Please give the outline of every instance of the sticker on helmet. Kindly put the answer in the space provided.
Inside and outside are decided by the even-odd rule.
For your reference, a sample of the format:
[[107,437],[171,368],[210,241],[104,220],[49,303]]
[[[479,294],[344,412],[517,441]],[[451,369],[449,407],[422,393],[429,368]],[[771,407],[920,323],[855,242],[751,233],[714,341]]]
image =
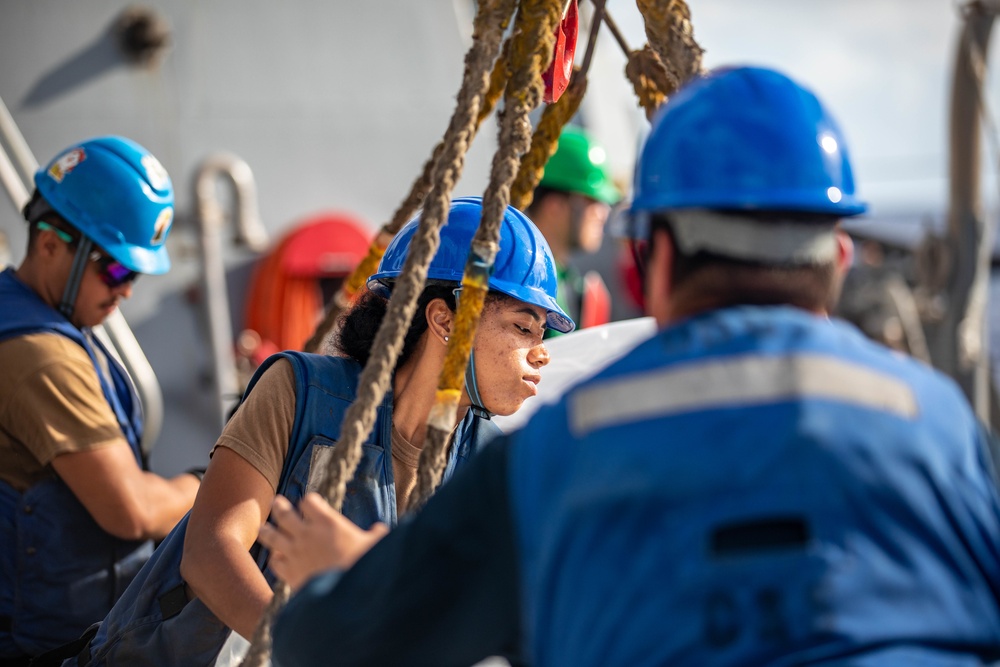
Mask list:
[[160,211],[155,224],[153,236],[150,241],[150,245],[159,245],[163,243],[171,225],[173,216],[173,207],[167,207]]
[[142,157],[141,162],[146,171],[147,177],[154,189],[161,190],[165,188],[169,182],[169,176],[167,172],[160,162],[154,156],[146,154]]
[[50,177],[58,183],[61,183],[66,175],[70,173],[78,164],[86,159],[86,152],[81,148],[75,148],[62,155],[52,163],[48,170]]

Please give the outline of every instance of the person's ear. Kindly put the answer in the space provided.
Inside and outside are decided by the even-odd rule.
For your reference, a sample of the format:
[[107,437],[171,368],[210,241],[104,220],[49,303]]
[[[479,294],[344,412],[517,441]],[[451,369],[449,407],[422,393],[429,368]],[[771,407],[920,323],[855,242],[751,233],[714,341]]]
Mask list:
[[58,236],[55,231],[48,229],[39,229],[35,242],[35,253],[49,260],[56,257],[61,247],[64,243]]
[[844,230],[837,228],[835,232],[838,247],[836,263],[838,274],[845,275],[853,264],[854,256],[854,244],[852,239]]
[[433,337],[439,340],[442,344],[446,344],[450,336],[454,320],[455,314],[449,307],[445,300],[440,298],[430,300],[425,309],[425,317],[428,324],[428,330]]
[[675,249],[670,236],[665,229],[654,229],[650,240],[651,246],[646,270],[645,293],[645,308],[647,314],[654,317],[660,327],[669,323],[671,315],[671,300],[673,295],[672,270]]

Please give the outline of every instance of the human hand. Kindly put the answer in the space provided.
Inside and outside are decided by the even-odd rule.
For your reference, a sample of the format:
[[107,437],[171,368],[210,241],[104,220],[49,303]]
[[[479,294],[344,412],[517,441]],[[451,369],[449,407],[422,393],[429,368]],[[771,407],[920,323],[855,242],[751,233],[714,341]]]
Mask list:
[[284,496],[276,496],[272,504],[271,518],[275,525],[264,523],[257,539],[271,551],[270,568],[296,591],[313,576],[328,569],[348,569],[365,553],[389,532],[388,527],[379,522],[366,532],[335,510],[318,494],[310,492],[300,502],[298,512]]

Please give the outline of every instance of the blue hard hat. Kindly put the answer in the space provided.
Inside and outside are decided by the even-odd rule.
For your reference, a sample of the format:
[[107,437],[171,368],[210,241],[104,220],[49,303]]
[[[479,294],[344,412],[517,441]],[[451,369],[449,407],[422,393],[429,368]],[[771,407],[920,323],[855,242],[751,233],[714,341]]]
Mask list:
[[654,120],[636,169],[632,212],[693,208],[728,210],[768,210],[851,216],[863,213],[867,206],[857,198],[846,142],[835,121],[814,94],[777,71],[757,67],[720,68],[695,80],[672,97]]
[[130,270],[146,274],[162,274],[169,270],[170,262],[164,242],[172,224],[174,211],[174,194],[170,177],[157,159],[139,144],[121,137],[107,136],[88,140],[68,148],[35,174],[35,184],[40,194],[57,213],[112,257]]
[[[575,324],[556,302],[557,278],[555,261],[547,242],[532,222],[520,212],[508,206],[501,224],[499,250],[494,263],[494,271],[489,281],[490,289],[547,310],[547,326],[563,333],[573,331]],[[482,200],[478,196],[453,199],[446,224],[440,230],[440,245],[429,267],[427,280],[460,284],[473,239],[482,216]],[[419,215],[401,228],[387,248],[375,274],[369,277],[367,286],[372,291],[388,297],[392,281],[401,275],[409,247],[418,227]]]

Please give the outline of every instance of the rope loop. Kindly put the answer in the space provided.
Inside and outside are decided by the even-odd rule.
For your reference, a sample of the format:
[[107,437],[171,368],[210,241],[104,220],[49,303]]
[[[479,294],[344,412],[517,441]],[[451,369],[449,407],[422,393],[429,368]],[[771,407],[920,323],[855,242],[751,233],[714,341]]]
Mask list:
[[659,57],[648,44],[643,49],[630,52],[625,70],[626,76],[632,84],[638,98],[640,106],[645,110],[647,118],[651,120],[657,108],[665,102],[668,92],[673,90],[671,81]]
[[635,0],[644,19],[646,35],[650,46],[659,56],[666,71],[670,86],[660,91],[668,97],[689,79],[701,73],[701,62],[704,51],[694,39],[689,7],[684,0]]

